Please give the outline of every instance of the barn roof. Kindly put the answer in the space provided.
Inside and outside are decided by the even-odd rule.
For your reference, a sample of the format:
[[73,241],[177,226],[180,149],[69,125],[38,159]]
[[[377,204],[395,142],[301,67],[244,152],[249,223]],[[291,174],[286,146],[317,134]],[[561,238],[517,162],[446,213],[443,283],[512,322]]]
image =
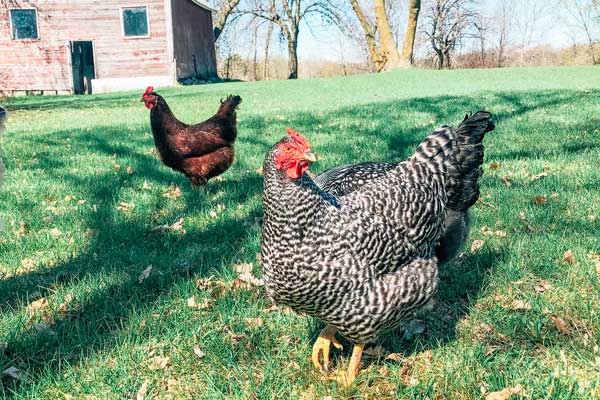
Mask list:
[[208,11],[212,12],[216,12],[217,10],[208,5],[204,2],[199,0],[190,0],[194,3],[200,7]]

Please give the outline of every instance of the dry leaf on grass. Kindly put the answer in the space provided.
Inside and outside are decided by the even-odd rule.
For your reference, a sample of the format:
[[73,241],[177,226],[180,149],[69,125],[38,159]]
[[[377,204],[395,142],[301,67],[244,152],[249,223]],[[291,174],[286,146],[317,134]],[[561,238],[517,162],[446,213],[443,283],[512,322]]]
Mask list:
[[567,263],[568,264],[573,264],[574,260],[574,256],[571,250],[567,250],[563,255],[563,261]]
[[551,288],[551,286],[547,281],[543,280],[538,280],[537,284],[534,287],[534,291],[537,293],[542,293]]
[[537,205],[543,205],[547,204],[547,200],[545,196],[535,196],[533,199],[533,203]]
[[482,240],[474,240],[471,245],[471,253],[474,254],[484,246],[484,241]]
[[561,333],[566,334],[570,334],[571,330],[568,324],[561,318],[553,314],[550,316],[555,326]]
[[534,181],[539,180],[548,176],[549,175],[545,172],[542,172],[542,173],[532,176],[531,181]]
[[149,382],[148,380],[144,380],[136,395],[136,400],[144,400],[147,394],[147,393]]
[[198,357],[200,358],[204,358],[205,356],[205,354],[197,345],[193,347],[194,354]]
[[502,183],[507,187],[510,187],[512,183],[512,182],[511,178],[507,176],[504,176],[499,179],[503,182]]
[[147,268],[142,271],[138,277],[138,283],[141,283],[150,276],[153,266],[151,265],[150,264]]
[[531,310],[531,305],[527,302],[523,300],[514,300],[511,304],[510,308],[513,310]]
[[27,310],[29,314],[32,314],[39,310],[40,310],[44,309],[48,307],[48,302],[46,297],[44,297],[31,303],[27,306]]
[[61,235],[62,235],[62,231],[60,229],[56,228],[53,228],[49,230],[49,232],[53,237],[57,237]]
[[24,221],[20,221],[19,224],[20,225],[19,228],[16,233],[17,238],[19,238],[26,235],[27,234],[29,230],[27,225]]
[[501,165],[495,161],[490,163],[489,168],[491,170],[496,170],[500,169]]
[[35,262],[31,259],[28,258],[21,260],[21,268],[26,272],[31,270],[35,268]]
[[500,391],[487,393],[485,397],[485,400],[505,400],[509,399],[512,395],[517,395],[521,393],[522,391],[522,386],[519,384],[514,387],[510,388],[506,388]]
[[180,197],[181,195],[181,191],[179,187],[177,186],[170,188],[167,192],[163,193],[162,197],[167,198],[171,198],[175,199]]
[[179,220],[171,225],[166,224],[164,225],[160,225],[156,227],[152,228],[152,232],[159,232],[172,231],[179,232],[184,235],[188,232],[183,228],[184,220],[185,222],[184,218],[180,218]]
[[256,170],[256,171],[259,175],[263,175],[263,167],[261,166],[262,167],[258,167]]
[[263,323],[263,322],[262,318],[258,317],[259,318],[247,318],[245,319],[245,323],[251,328],[255,328],[262,327]]
[[266,307],[264,310],[266,312],[273,312],[279,310],[279,307],[275,304],[270,305],[267,309]]
[[386,360],[394,361],[397,362],[401,362],[403,358],[401,353],[392,353],[386,356]]
[[149,366],[150,369],[164,369],[170,366],[170,359],[167,357],[157,356],[152,359],[152,360]]
[[490,230],[487,226],[483,226],[481,229],[481,233],[485,236],[491,236],[502,237],[506,237],[507,235],[506,231],[499,230],[495,231]]
[[125,202],[121,202],[117,205],[117,209],[122,212],[128,212],[132,210],[135,206],[135,205],[133,202],[129,203]]
[[207,298],[204,298],[200,303],[196,303],[195,298],[193,295],[192,297],[191,297],[187,299],[187,303],[188,307],[195,309],[207,309],[213,306],[212,302]]
[[3,371],[1,375],[6,376],[16,380],[21,380],[22,378],[22,372],[17,368],[13,366],[11,366]]
[[126,173],[129,175],[133,175],[134,173],[134,171],[132,167],[128,166],[126,169]]

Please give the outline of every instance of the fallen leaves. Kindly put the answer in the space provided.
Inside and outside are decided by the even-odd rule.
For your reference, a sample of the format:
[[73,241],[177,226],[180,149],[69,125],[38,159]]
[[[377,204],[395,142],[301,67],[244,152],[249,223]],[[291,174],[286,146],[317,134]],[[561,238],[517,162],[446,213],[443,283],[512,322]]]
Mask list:
[[539,205],[545,205],[547,204],[547,200],[545,196],[539,195],[540,196],[535,196],[532,201],[533,201],[534,204]]
[[510,307],[511,309],[516,311],[519,310],[531,310],[531,305],[527,302],[523,300],[513,300]]
[[500,230],[495,231],[491,230],[486,226],[484,226],[481,228],[481,232],[483,236],[488,236],[493,237],[491,236],[500,237],[506,237],[507,235],[506,231]]
[[471,245],[471,246],[470,250],[472,254],[474,254],[480,250],[484,245],[485,242],[482,240],[474,240]]
[[566,335],[570,334],[571,330],[571,329],[567,323],[566,321],[554,314],[553,313],[550,317],[552,320],[557,330]]
[[122,201],[115,207],[120,211],[126,213],[131,211],[135,206],[135,205],[133,202],[129,203]]
[[136,400],[144,400],[147,394],[149,382],[148,380],[144,380],[144,381],[141,386],[136,395]]
[[563,255],[563,261],[568,264],[570,264],[570,265],[574,263],[574,256],[571,250],[567,250]]
[[545,172],[541,172],[543,173],[540,173],[531,177],[531,181],[534,181],[542,179],[548,176],[549,175]]
[[245,322],[249,328],[258,328],[263,326],[263,322],[262,318],[258,317],[256,318],[245,318]]
[[149,368],[155,370],[160,369],[164,369],[170,366],[170,361],[169,357],[157,356],[152,359]]
[[511,178],[507,176],[504,176],[499,179],[503,182],[502,183],[507,187],[510,187],[512,183],[512,179]]
[[176,199],[180,197],[182,193],[181,192],[180,188],[177,186],[173,187],[170,187],[168,191],[162,194],[162,197],[167,198]]
[[53,237],[57,237],[62,235],[62,231],[60,229],[56,228],[53,228],[49,230],[49,232]]
[[521,394],[523,389],[521,385],[519,384],[514,387],[502,389],[501,391],[492,392],[485,394],[485,400],[505,400],[509,399],[512,395],[516,395]]
[[140,283],[140,284],[146,279],[149,277],[152,271],[153,267],[152,265],[149,265],[147,268],[142,271],[138,277],[138,283]]
[[542,293],[551,288],[551,286],[547,281],[543,280],[538,280],[537,284],[533,287],[534,291],[537,293]]
[[198,345],[197,345],[193,347],[193,351],[196,356],[201,359],[205,357],[205,353],[202,351]]
[[490,163],[489,168],[491,170],[497,170],[501,168],[501,165],[495,161]]
[[152,228],[152,232],[164,232],[169,231],[180,232],[184,236],[187,232],[183,227],[185,220],[184,218],[180,218],[179,220],[171,225],[168,224],[162,225]]
[[195,309],[199,309],[201,310],[210,308],[214,305],[213,304],[208,298],[204,298],[200,303],[196,303],[195,297],[194,296],[187,298],[187,306],[190,308]]
[[48,308],[48,301],[46,297],[44,297],[31,303],[27,306],[27,310],[30,315],[34,314],[37,310],[38,311]]

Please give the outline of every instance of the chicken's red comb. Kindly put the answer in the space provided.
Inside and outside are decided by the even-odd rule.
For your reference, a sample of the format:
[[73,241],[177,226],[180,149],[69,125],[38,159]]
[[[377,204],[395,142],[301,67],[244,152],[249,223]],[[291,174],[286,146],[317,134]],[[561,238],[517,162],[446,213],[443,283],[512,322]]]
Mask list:
[[287,126],[286,130],[289,136],[292,138],[299,144],[306,147],[306,148],[310,148],[310,146],[307,140],[299,133],[292,129],[288,127]]
[[146,94],[144,95],[150,94],[154,91],[154,87],[152,86],[148,86],[144,94]]

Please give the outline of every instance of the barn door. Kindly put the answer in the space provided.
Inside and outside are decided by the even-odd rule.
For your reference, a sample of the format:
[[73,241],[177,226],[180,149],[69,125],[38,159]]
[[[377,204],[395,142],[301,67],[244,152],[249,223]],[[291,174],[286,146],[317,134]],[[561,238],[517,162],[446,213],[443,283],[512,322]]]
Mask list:
[[95,78],[94,59],[92,41],[73,41],[71,44],[71,54],[73,83],[73,89],[75,94],[92,94],[91,80]]

